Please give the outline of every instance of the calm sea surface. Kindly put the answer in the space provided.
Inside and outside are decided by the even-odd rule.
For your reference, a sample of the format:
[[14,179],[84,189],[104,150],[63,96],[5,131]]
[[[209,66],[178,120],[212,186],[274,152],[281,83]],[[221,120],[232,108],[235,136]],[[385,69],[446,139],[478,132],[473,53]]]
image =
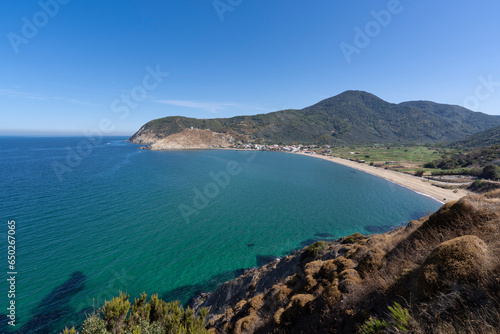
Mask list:
[[[0,226],[0,253],[3,259],[0,289],[1,313],[6,313],[9,305],[7,277],[7,243],[8,221],[15,220],[16,230],[15,298],[17,330],[21,333],[52,333],[73,322],[81,322],[85,314],[123,290],[135,297],[145,290],[148,294],[157,293],[166,300],[178,299],[185,303],[197,292],[213,290],[218,284],[239,275],[243,269],[260,265],[319,239],[331,240],[356,232],[367,234],[385,231],[436,210],[440,204],[429,198],[379,178],[320,159],[274,152],[244,152],[227,150],[163,152],[139,150],[138,146],[123,142],[127,138],[111,137],[89,141],[84,138],[26,138],[0,137],[0,210],[2,222]],[[0,332],[6,332],[10,326],[3,326]]]

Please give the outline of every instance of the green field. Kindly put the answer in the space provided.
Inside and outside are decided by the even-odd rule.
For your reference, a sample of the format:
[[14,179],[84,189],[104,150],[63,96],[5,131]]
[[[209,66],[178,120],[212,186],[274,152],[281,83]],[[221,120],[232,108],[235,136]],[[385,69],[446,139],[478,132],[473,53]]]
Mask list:
[[332,154],[343,158],[364,160],[368,162],[396,162],[415,164],[421,165],[432,160],[439,159],[445,150],[440,148],[439,149],[430,147],[420,146],[346,146],[342,147],[332,147]]
[[[365,163],[382,164],[387,167],[408,172],[419,170],[432,171],[432,169],[424,169],[423,165],[428,162],[442,158],[443,156],[452,154],[454,150],[448,148],[421,146],[392,146],[371,145],[367,146],[339,146],[331,147],[332,154],[329,155],[357,161],[365,161]],[[317,149],[315,152],[320,153],[324,152],[324,149]]]

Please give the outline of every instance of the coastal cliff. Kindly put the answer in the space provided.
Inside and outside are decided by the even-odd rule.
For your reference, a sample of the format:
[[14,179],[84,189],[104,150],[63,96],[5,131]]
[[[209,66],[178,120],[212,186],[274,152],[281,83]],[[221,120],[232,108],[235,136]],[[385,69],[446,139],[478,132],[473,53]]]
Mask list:
[[499,327],[500,303],[500,190],[483,196],[472,195],[444,205],[434,214],[387,233],[369,236],[356,234],[331,242],[319,242],[260,268],[250,270],[239,277],[220,286],[199,306],[209,308],[208,327],[215,333],[400,333],[447,333],[451,332],[476,333],[494,333]]
[[227,148],[230,147],[234,144],[234,139],[230,134],[214,132],[209,130],[191,129],[185,129],[178,133],[172,134],[162,138],[150,133],[144,133],[134,138],[133,143],[142,144],[149,144],[148,148],[152,150],[164,150],[187,149]]

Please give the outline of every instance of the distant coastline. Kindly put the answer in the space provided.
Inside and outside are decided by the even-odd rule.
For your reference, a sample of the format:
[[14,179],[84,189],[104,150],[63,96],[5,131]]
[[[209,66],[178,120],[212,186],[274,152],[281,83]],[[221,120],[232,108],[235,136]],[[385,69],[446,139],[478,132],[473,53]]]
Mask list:
[[[275,151],[301,155],[311,157],[318,158],[362,171],[375,176],[379,177],[407,188],[421,194],[432,198],[441,203],[456,201],[463,197],[472,193],[464,189],[447,189],[434,185],[433,182],[427,179],[391,170],[341,158],[328,155],[317,154],[311,151]],[[169,145],[168,148],[164,145],[158,145],[152,149],[149,145],[140,147],[142,149],[165,150],[177,151],[181,150],[209,150],[213,149],[232,150],[258,150],[262,148],[251,148],[250,144],[248,148],[239,148],[228,146],[229,147],[219,146],[201,145],[198,144],[193,146],[185,145]],[[203,130],[197,132],[208,132]]]

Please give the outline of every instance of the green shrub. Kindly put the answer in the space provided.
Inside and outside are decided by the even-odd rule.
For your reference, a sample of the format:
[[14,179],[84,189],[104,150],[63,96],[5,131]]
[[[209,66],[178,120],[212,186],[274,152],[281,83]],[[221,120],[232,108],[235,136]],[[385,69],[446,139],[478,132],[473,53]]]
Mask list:
[[490,164],[486,166],[485,166],[480,176],[481,177],[485,179],[493,180],[497,180],[500,179],[500,167],[496,165]]
[[78,333],[75,328],[74,326],[70,329],[69,330],[66,326],[62,333],[63,334],[76,334]]
[[359,331],[362,334],[376,334],[387,328],[387,322],[384,320],[382,320],[370,318],[370,319],[366,321],[363,325],[360,326]]
[[[141,294],[140,298],[136,298],[131,309],[130,307],[129,296],[120,292],[120,295],[105,303],[101,313],[100,311],[95,312],[86,319],[82,325],[82,330],[81,334],[115,334],[119,333],[128,334],[162,334],[166,333],[173,334],[208,334],[205,324],[205,320],[209,311],[205,308],[200,309],[199,314],[195,314],[194,310],[190,308],[184,309],[178,301],[168,303],[158,298],[157,294],[151,296],[148,303],[146,293]],[[79,334],[74,328],[71,329],[65,328],[62,334]],[[102,313],[103,318],[99,315]]]
[[487,182],[481,179],[477,179],[479,180],[475,180],[467,189],[468,189],[475,192],[481,192],[481,191],[485,186],[487,183]]
[[500,189],[500,184],[495,183],[482,180],[483,179],[478,179],[470,185],[467,189],[477,193],[486,193],[494,191],[498,189]]
[[411,329],[413,320],[410,315],[408,310],[407,309],[402,307],[399,303],[395,302],[394,301],[394,305],[388,307],[392,321],[392,325],[400,330],[405,331],[407,331]]
[[348,244],[355,243],[359,241],[367,238],[367,237],[360,233],[357,232],[344,238],[341,242],[343,244]]
[[363,334],[392,333],[402,333],[409,332],[415,329],[416,325],[415,321],[410,315],[408,310],[404,308],[398,303],[394,302],[393,306],[388,307],[390,320],[388,320],[373,318],[370,317],[366,322],[359,327],[359,332]]
[[120,292],[120,294],[118,297],[114,297],[111,301],[105,302],[102,312],[105,320],[107,324],[107,330],[113,333],[122,333],[126,318],[131,305],[129,301],[129,295]]
[[470,170],[469,168],[468,175],[473,176],[479,176],[481,175],[483,170],[480,168],[471,168]]
[[82,334],[109,334],[109,333],[106,328],[106,323],[99,315],[99,314],[94,312],[94,313],[87,317],[82,326]]
[[316,242],[307,247],[306,252],[307,255],[314,257],[318,256],[321,253],[325,250],[326,250],[328,246],[328,242],[326,241],[316,241]]
[[471,188],[482,188],[486,183],[487,182],[481,179],[477,179],[479,180],[475,180],[471,185]]
[[447,159],[449,160],[443,160],[437,164],[437,167],[444,170],[448,170],[457,168],[459,164],[458,163],[458,162],[453,160]]
[[138,300],[136,297],[132,306],[129,318],[129,322],[131,326],[138,325],[141,323],[141,320],[150,318],[151,306],[147,301],[147,296],[145,292],[143,292]]
[[449,175],[470,175],[475,176],[479,173],[480,169],[474,168],[455,168],[457,169],[438,170],[434,171],[433,170],[431,174],[434,176]]
[[125,331],[125,334],[164,334],[166,333],[164,328],[162,327],[160,323],[156,322],[151,323],[148,321],[141,320],[139,324],[130,329]]

